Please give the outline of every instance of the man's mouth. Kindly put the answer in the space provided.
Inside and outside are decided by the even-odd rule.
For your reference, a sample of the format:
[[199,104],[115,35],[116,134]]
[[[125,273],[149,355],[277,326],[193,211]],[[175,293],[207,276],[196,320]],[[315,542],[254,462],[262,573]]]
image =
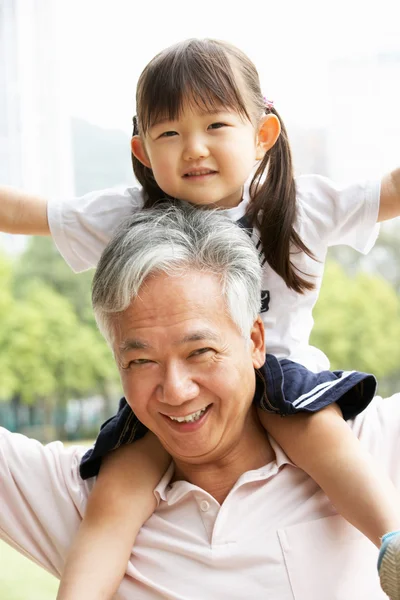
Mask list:
[[210,405],[207,406],[197,411],[185,416],[173,417],[175,416],[166,415],[170,420],[179,422],[180,423],[185,422],[185,423],[198,421],[205,412]]

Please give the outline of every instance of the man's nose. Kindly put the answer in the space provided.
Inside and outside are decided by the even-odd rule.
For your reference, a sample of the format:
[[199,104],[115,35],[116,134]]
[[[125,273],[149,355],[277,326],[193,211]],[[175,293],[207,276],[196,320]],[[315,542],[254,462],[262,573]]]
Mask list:
[[176,365],[167,368],[162,382],[158,388],[158,400],[163,403],[173,406],[178,406],[197,397],[199,393],[199,386],[193,379],[189,371]]
[[208,157],[210,153],[207,145],[204,140],[202,136],[192,136],[186,140],[183,155],[184,160],[189,161],[197,160]]

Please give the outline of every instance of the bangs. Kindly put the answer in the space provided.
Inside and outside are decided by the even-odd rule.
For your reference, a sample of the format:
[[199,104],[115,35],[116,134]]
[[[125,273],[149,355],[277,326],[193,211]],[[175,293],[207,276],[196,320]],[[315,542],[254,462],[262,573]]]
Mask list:
[[208,40],[189,40],[165,50],[154,58],[145,69],[139,79],[137,90],[137,109],[140,132],[145,134],[149,128],[162,119],[175,120],[179,118],[184,108],[189,105],[191,108],[206,112],[218,112],[222,108],[234,110],[242,116],[250,120],[243,96],[238,85],[238,73],[234,73],[232,63],[225,48],[216,41]]

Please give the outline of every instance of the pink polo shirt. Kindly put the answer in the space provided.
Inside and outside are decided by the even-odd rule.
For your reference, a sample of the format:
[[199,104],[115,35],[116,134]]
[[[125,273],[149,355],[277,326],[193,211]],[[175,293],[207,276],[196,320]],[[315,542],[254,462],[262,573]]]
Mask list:
[[[302,471],[292,464],[272,439],[276,460],[262,468],[243,473],[221,506],[205,491],[186,482],[169,483],[173,470],[171,466],[155,490],[160,499],[158,508],[140,532],[117,598],[125,600],[169,599],[174,600],[246,600],[250,598],[278,600],[387,600],[379,586],[376,570],[377,549],[339,516],[317,485]],[[91,483],[81,481],[77,470],[84,448],[66,448],[58,441],[46,446],[22,436],[0,428],[0,537],[59,578],[68,549],[84,512]],[[354,431],[400,488],[400,394],[385,400],[377,398],[352,424]]]

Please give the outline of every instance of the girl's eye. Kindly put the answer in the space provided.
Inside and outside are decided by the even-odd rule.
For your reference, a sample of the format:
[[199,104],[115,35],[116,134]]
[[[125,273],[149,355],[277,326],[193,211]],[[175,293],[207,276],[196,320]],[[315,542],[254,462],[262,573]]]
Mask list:
[[209,126],[210,129],[218,129],[226,126],[226,124],[221,122],[216,122],[218,123],[214,123]]
[[167,131],[163,133],[159,136],[160,138],[167,137],[171,137],[177,135],[177,132],[173,131]]

